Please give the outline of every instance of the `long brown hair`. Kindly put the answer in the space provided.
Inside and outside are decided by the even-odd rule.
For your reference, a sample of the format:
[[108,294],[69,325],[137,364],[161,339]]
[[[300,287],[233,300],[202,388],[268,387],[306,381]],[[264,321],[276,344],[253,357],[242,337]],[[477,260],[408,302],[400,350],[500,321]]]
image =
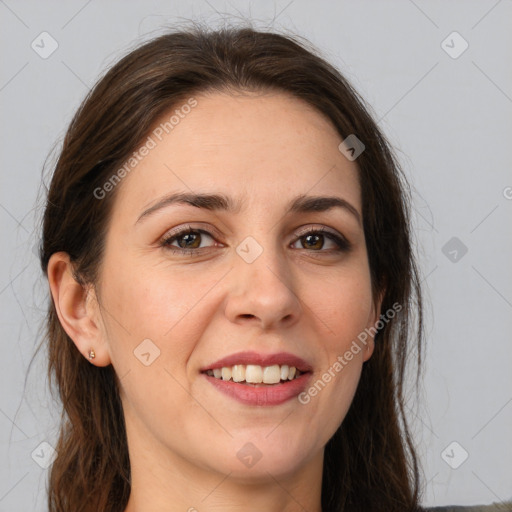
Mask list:
[[[419,510],[419,474],[417,458],[406,420],[404,390],[406,363],[411,353],[417,352],[417,380],[421,369],[423,329],[421,290],[413,252],[409,222],[410,194],[406,181],[390,146],[370,115],[368,106],[342,75],[302,38],[252,29],[248,26],[211,30],[195,25],[159,36],[128,53],[101,78],[82,103],[68,129],[52,177],[45,208],[40,259],[45,276],[50,256],[57,251],[69,253],[78,283],[95,284],[103,255],[106,230],[119,185],[100,201],[94,193],[123,165],[162,114],[191,95],[206,91],[284,91],[308,103],[333,122],[342,140],[353,133],[366,145],[357,161],[362,194],[363,218],[374,298],[385,290],[381,311],[389,311],[398,302],[402,309],[377,332],[373,356],[364,364],[359,386],[346,417],[325,448],[321,501],[323,512]],[[92,365],[80,353],[59,322],[53,300],[48,301],[47,332],[50,383],[56,381],[63,407],[56,458],[50,470],[48,502],[50,512],[124,512],[130,493],[130,465],[122,405],[119,397],[117,377],[111,365],[103,368]]]

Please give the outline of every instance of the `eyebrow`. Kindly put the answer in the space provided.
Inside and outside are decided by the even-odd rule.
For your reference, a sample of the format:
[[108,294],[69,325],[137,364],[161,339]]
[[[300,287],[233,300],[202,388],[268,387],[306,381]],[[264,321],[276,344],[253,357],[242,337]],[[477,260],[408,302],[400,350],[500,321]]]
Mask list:
[[[157,203],[142,212],[136,222],[136,224],[147,218],[156,211],[173,204],[187,204],[195,207],[213,211],[224,211],[234,214],[239,213],[244,202],[241,198],[236,201],[229,197],[222,194],[180,193],[174,193],[160,199]],[[361,218],[359,213],[356,208],[345,199],[335,196],[312,196],[300,195],[289,202],[288,206],[287,213],[297,213],[324,212],[336,208],[340,208],[351,213],[356,219],[361,226]]]

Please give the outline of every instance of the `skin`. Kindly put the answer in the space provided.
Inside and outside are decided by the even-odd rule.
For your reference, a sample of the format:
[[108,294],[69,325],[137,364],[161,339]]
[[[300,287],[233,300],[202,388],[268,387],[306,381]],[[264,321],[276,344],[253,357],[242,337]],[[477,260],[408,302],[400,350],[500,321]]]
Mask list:
[[[120,379],[120,391],[125,415],[132,474],[132,492],[125,512],[224,511],[321,511],[321,484],[324,447],[345,417],[357,387],[363,363],[371,357],[374,347],[371,336],[361,350],[309,403],[302,405],[296,398],[277,406],[248,406],[219,393],[200,373],[201,368],[241,349],[269,353],[287,351],[302,357],[314,367],[310,386],[347,351],[358,334],[378,322],[381,302],[372,298],[370,273],[362,223],[346,209],[336,207],[324,212],[286,213],[287,202],[301,194],[344,198],[363,216],[356,162],[348,161],[337,148],[342,140],[328,119],[301,101],[282,93],[218,94],[196,95],[198,105],[119,183],[97,287],[82,288],[73,278],[66,253],[54,253],[49,264],[49,283],[62,325],[86,359],[91,348],[95,350],[94,366],[112,365]],[[243,200],[240,212],[213,211],[182,204],[169,205],[136,222],[142,212],[172,192],[220,193]],[[189,224],[212,234],[196,234],[187,247],[196,247],[196,255],[178,255],[158,243],[171,229]],[[326,235],[309,240],[299,233],[307,227],[326,228],[347,238],[352,249],[340,250]],[[251,264],[236,253],[237,246],[250,235],[264,250]],[[134,354],[134,350],[147,338],[159,348],[161,354],[147,367]],[[261,452],[261,458],[253,467],[245,467],[236,454],[249,441]],[[177,250],[188,245],[183,237],[170,242]]]

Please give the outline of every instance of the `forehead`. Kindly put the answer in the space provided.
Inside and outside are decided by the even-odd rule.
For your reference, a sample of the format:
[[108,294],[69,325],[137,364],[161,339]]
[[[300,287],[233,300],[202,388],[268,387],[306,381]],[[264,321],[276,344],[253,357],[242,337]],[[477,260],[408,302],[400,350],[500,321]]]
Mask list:
[[162,195],[176,190],[193,192],[223,191],[230,196],[247,198],[250,204],[288,203],[288,198],[297,194],[322,194],[339,192],[360,210],[360,193],[357,166],[342,155],[337,147],[342,139],[329,119],[305,102],[285,93],[271,91],[262,93],[229,94],[217,92],[198,94],[177,104],[155,122],[146,140],[141,142],[151,147],[123,180],[120,195],[133,206],[141,207]]

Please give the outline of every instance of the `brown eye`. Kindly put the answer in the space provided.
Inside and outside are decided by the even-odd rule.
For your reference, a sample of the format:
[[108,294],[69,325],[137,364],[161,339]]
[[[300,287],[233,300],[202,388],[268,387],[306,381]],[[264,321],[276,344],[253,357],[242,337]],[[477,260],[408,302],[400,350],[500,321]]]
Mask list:
[[[172,251],[178,253],[192,253],[196,252],[205,247],[199,247],[203,241],[204,237],[213,239],[212,235],[204,230],[200,230],[188,228],[173,234],[163,239],[161,243],[161,246],[168,248]],[[172,244],[176,241],[177,245]]]
[[304,240],[303,244],[304,248],[320,249],[323,247],[324,243],[323,239],[323,235],[315,234],[310,234],[303,237],[302,237]]
[[[306,249],[310,249],[316,252],[346,251],[350,249],[350,243],[343,237],[342,237],[323,229],[313,229],[301,234],[300,235],[296,242],[301,241],[302,248]],[[335,247],[324,249],[326,243],[330,242],[333,243]]]
[[[201,233],[187,233],[174,238],[178,241],[178,245],[182,248],[198,248],[201,241]],[[199,241],[199,245],[198,244]]]

